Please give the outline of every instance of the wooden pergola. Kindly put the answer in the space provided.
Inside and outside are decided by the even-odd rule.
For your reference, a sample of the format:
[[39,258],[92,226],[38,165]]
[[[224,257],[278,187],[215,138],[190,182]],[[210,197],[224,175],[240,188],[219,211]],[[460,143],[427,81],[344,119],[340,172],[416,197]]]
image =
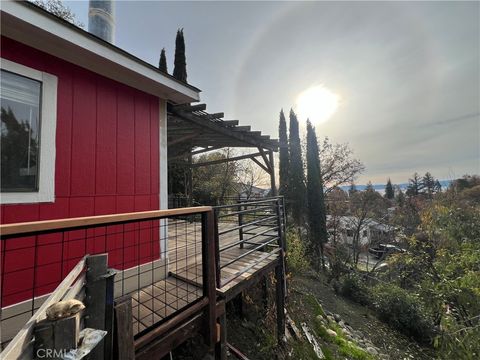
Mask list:
[[[169,165],[179,164],[189,170],[191,177],[191,169],[199,167],[212,165],[226,162],[250,159],[270,175],[272,195],[276,195],[276,189],[273,153],[277,151],[279,146],[278,140],[271,139],[269,135],[264,135],[259,131],[252,131],[250,126],[239,126],[239,120],[223,120],[224,113],[206,113],[206,104],[186,105],[173,105],[169,104],[167,109],[168,149],[168,159]],[[229,147],[246,148],[255,148],[257,152],[207,162],[193,163],[192,156]],[[192,189],[187,189],[190,196]]]

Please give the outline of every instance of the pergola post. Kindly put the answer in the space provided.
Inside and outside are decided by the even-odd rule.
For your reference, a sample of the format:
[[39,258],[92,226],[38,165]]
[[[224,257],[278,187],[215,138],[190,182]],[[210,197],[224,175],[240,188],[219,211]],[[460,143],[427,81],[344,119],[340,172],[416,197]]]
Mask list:
[[273,196],[277,196],[277,191],[276,186],[275,175],[274,158],[273,151],[271,150],[269,150],[268,154],[270,166],[270,170],[271,188],[271,195]]

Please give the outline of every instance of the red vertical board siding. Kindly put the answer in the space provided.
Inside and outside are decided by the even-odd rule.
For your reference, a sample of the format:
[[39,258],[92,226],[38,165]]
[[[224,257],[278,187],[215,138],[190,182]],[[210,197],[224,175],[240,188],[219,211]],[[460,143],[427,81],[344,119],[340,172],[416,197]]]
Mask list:
[[56,197],[65,196],[70,196],[71,170],[71,162],[72,124],[73,102],[73,90],[72,69],[67,66],[61,61],[57,61],[58,65],[56,68],[59,79],[57,91],[57,114],[56,137],[56,145],[57,151],[56,155],[55,180],[55,193]]
[[135,176],[135,194],[150,194],[150,109],[149,98],[136,93],[135,98],[135,170],[134,172]]
[[[3,58],[55,75],[58,79],[57,102],[55,187],[55,201],[51,203],[12,205],[1,205],[1,223],[11,223],[159,209],[159,102],[157,98],[126,86],[2,36],[1,41],[1,52]],[[119,225],[102,228],[72,231],[19,238],[1,243],[0,251],[5,257],[5,269],[2,299],[2,307],[50,292],[86,253],[109,252],[109,265],[119,269],[125,269],[159,257],[159,240],[158,221],[143,222],[143,229],[139,224]],[[32,263],[37,266],[36,272],[32,268]]]
[[134,106],[133,91],[123,86],[119,86],[118,91],[118,107],[117,138],[117,175],[116,179],[117,183],[117,195],[133,195],[135,187],[135,177],[134,173],[135,169],[135,122],[134,114],[135,110]]
[[[150,102],[150,136],[151,162],[150,167],[151,171],[150,180],[150,194],[158,194],[160,189],[159,180],[159,117],[159,100],[156,98],[152,98]],[[159,205],[158,201],[155,206]]]
[[74,70],[73,95],[72,133],[71,174],[71,196],[81,195],[82,196],[95,194],[95,171],[96,149],[96,80],[92,75],[81,69]]
[[116,194],[116,174],[117,162],[116,153],[117,143],[116,139],[117,131],[117,107],[116,88],[111,82],[98,82],[97,93],[97,119],[96,156],[96,191],[96,195],[109,194]]

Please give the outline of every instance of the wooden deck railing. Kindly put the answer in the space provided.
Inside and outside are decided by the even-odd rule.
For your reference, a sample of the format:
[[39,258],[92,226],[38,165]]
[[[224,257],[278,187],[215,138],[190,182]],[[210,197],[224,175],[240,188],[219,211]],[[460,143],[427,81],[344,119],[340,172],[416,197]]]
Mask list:
[[[50,293],[57,299],[59,290],[55,288],[86,254],[108,254],[108,266],[116,271],[114,286],[114,297],[119,298],[127,295],[132,297],[133,319],[136,346],[140,347],[146,344],[153,334],[171,330],[187,308],[204,313],[207,320],[204,333],[208,344],[214,345],[216,335],[215,314],[216,299],[215,270],[214,215],[211,207],[185,208],[88,217],[4,225],[0,226],[2,270],[1,275],[1,305],[2,349],[13,338],[5,335],[14,335],[26,322],[36,321],[35,314],[46,310],[42,306]],[[189,269],[202,269],[197,275],[195,284],[184,283],[181,279],[184,274],[190,276]]]
[[[226,289],[238,289],[238,285],[255,273],[275,268],[279,280],[277,286],[284,287],[283,263],[285,223],[282,196],[254,201],[242,201],[213,208],[207,206],[87,217],[4,225],[0,225],[1,257],[1,310],[2,349],[25,324],[30,324],[30,330],[24,333],[26,340],[31,340],[31,324],[44,316],[46,301],[62,299],[58,285],[63,289],[72,285],[61,282],[64,278],[69,279],[86,255],[108,254],[108,267],[116,272],[109,299],[124,299],[130,297],[133,333],[132,345],[143,357],[148,358],[150,349],[162,334],[174,332],[182,322],[186,323],[195,314],[203,314],[203,333],[208,344],[213,346],[216,339],[216,322],[217,290],[220,297],[227,301]],[[89,324],[94,328],[106,329],[111,317]],[[103,353],[107,360],[113,355],[109,344]],[[167,351],[158,343],[154,351]],[[108,344],[112,335],[110,330],[104,343]],[[110,303],[103,304],[103,308],[112,307]],[[88,310],[88,295],[85,299]],[[99,319],[94,315],[90,319]]]

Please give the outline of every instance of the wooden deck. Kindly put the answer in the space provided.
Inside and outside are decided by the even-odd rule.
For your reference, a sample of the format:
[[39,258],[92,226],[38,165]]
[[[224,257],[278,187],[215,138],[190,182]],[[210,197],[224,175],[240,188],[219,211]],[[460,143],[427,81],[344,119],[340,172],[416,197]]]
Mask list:
[[[278,260],[278,254],[274,254],[269,256],[262,250],[252,251],[256,245],[266,241],[270,238],[267,234],[258,236],[251,242],[255,244],[244,244],[243,248],[237,245],[220,252],[221,283],[225,285],[217,289],[218,295],[224,295],[238,285],[238,284],[247,280],[257,272],[274,263]],[[190,283],[194,283],[201,287],[202,281],[201,246],[198,242],[200,240],[194,236],[199,234],[195,229],[201,226],[199,223],[189,223],[191,224],[177,225],[174,229],[170,225],[168,232],[170,237],[177,239],[177,248],[169,248],[169,262],[171,266],[169,270],[173,275],[185,280]],[[219,236],[219,242],[220,250],[229,245],[239,241],[239,231],[233,231]],[[220,232],[236,227],[236,224],[230,223],[220,223],[218,227]],[[241,258],[226,266],[224,265],[241,256]],[[248,239],[249,235],[244,235],[244,239]],[[183,227],[183,232],[178,231]]]
[[[134,334],[138,334],[147,328],[191,304],[202,297],[203,284],[201,224],[197,222],[180,221],[176,220],[168,225],[168,277],[144,288],[132,296]],[[236,245],[220,253],[221,279],[223,286],[217,289],[217,295],[228,299],[235,295],[237,287],[247,282],[258,273],[270,270],[275,266],[279,257],[278,253],[270,255],[262,251],[252,251],[254,244],[245,244],[243,248]],[[220,249],[238,241],[239,237],[238,231],[232,231],[219,237]],[[235,227],[237,225],[230,223],[220,223],[219,232]],[[254,239],[254,243],[261,243],[267,240],[269,236],[259,236]],[[241,256],[243,257],[226,266],[224,265]],[[248,240],[248,234],[243,237]]]
[[168,278],[146,287],[132,296],[133,331],[135,335],[156,323],[166,318],[190,304],[201,298],[202,294],[202,290],[200,287],[187,283],[172,277]]

